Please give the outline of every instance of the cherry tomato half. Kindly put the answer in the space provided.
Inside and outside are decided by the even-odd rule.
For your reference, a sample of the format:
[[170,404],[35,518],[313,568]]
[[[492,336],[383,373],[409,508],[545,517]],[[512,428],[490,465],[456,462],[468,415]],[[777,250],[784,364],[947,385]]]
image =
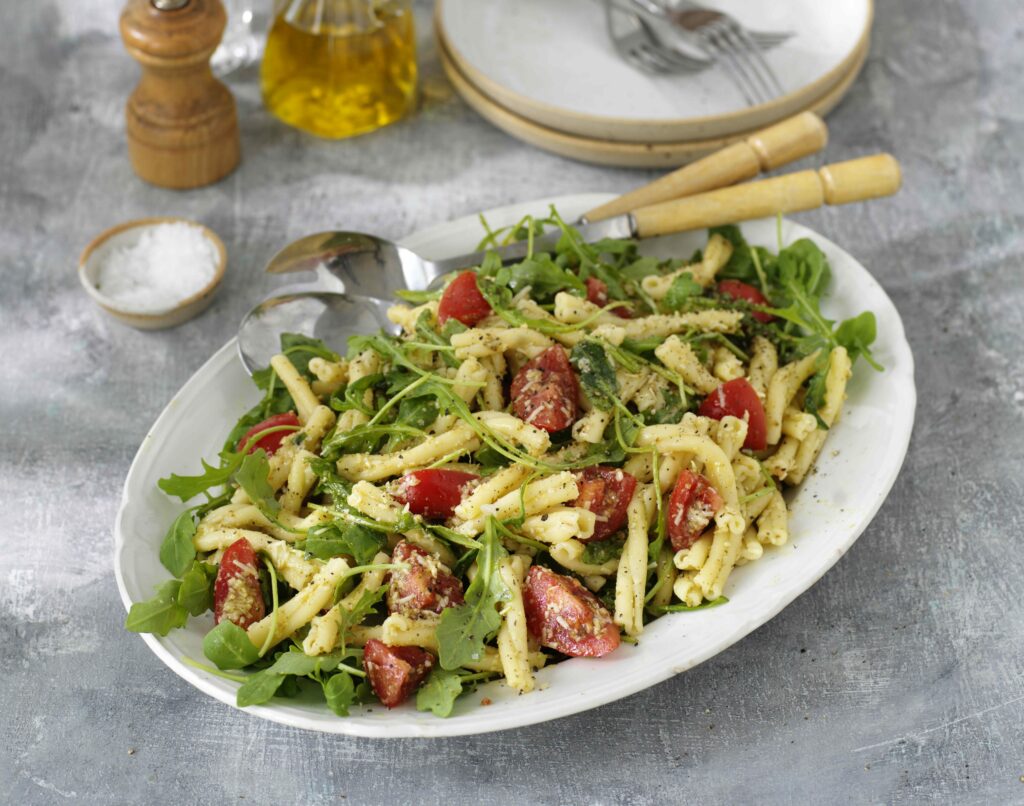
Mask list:
[[465,271],[453,279],[444,291],[439,304],[437,317],[439,324],[443,325],[448,319],[453,318],[470,327],[474,326],[491,312],[491,307],[478,289],[476,273],[472,271]]
[[478,475],[466,472],[444,469],[426,469],[405,473],[395,486],[393,496],[400,502],[408,506],[411,512],[429,519],[446,519],[452,516],[454,508],[460,503],[465,491],[471,484],[479,479]]
[[[738,300],[745,300],[757,305],[769,306],[770,302],[757,287],[735,279],[724,279],[717,284],[717,291],[722,294]],[[754,311],[750,314],[760,322],[767,323],[773,321],[775,317],[765,312]]]
[[576,580],[535,565],[530,568],[524,585],[523,596],[528,630],[541,644],[573,657],[600,657],[613,651],[620,644],[620,633],[611,615],[594,595]]
[[409,698],[427,676],[434,664],[434,657],[428,651],[412,646],[390,646],[376,639],[371,639],[365,643],[363,659],[365,668],[372,688],[379,699],[389,709],[395,707]]
[[689,548],[701,536],[723,504],[722,498],[703,475],[684,469],[680,474],[670,497],[667,519],[667,533],[674,551]]
[[462,584],[441,561],[425,550],[416,545],[403,540],[394,547],[391,562],[407,565],[406,569],[393,570],[390,574],[390,582],[387,594],[387,601],[389,612],[415,617],[424,612],[441,613],[446,607],[461,605],[464,601]]
[[766,419],[763,405],[755,390],[745,378],[737,378],[722,384],[705,398],[698,410],[699,415],[719,420],[726,416],[733,416],[743,420],[746,415],[748,428],[743,447],[755,451],[765,449],[767,442]]
[[[236,452],[241,452],[250,438],[267,429],[282,426],[292,426],[296,429],[300,426],[300,422],[295,412],[288,412],[272,416],[249,429],[241,439],[236,447]],[[252,453],[259,449],[263,449],[268,455],[273,455],[280,446],[285,437],[289,436],[294,430],[281,430],[266,435],[250,445],[247,453]]]
[[513,379],[510,390],[513,412],[517,417],[528,423],[551,433],[559,431],[573,424],[578,414],[578,384],[564,349],[556,344],[523,366]]
[[591,466],[585,468],[577,474],[577,483],[579,494],[573,506],[585,508],[596,514],[596,522],[593,534],[583,542],[600,541],[606,539],[625,525],[627,517],[627,509],[636,487],[637,482],[636,478],[620,469],[602,466]]
[[[588,301],[601,307],[608,305],[609,301],[607,284],[603,281],[595,277],[589,277],[585,280]],[[632,313],[630,309],[626,304],[612,308],[611,312],[615,315],[621,318],[628,319],[632,318]]]
[[250,543],[243,537],[229,546],[223,553],[214,585],[214,604],[215,624],[226,619],[245,629],[263,618],[266,612],[258,575],[259,562],[256,554]]

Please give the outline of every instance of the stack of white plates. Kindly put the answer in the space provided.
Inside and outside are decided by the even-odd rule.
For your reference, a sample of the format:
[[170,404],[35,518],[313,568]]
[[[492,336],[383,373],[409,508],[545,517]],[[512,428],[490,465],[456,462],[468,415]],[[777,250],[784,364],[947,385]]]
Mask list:
[[800,111],[811,110],[823,116],[838,104],[855,80],[868,53],[873,8],[871,0],[778,0],[774,3],[752,3],[741,0],[708,0],[706,5],[733,14],[750,29],[794,32],[789,40],[764,54],[787,94],[756,106],[748,106],[725,72],[716,66],[691,74],[650,75],[628,65],[615,51],[605,29],[604,12],[600,0],[437,0],[434,23],[444,69],[460,95],[488,121],[526,142],[564,156],[601,164],[650,167],[679,166]]

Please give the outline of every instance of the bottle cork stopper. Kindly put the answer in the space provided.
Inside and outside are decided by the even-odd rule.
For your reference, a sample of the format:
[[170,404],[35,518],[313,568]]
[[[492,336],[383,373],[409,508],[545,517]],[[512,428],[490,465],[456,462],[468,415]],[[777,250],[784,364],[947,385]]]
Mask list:
[[229,90],[211,74],[209,59],[219,43],[226,24],[226,15],[219,0],[129,0],[120,17],[120,31],[127,51],[142,67],[141,79],[127,101],[126,114],[128,149],[133,170],[143,179],[157,186],[180,189],[194,188],[216,182],[232,171],[239,161],[240,151],[235,101]]

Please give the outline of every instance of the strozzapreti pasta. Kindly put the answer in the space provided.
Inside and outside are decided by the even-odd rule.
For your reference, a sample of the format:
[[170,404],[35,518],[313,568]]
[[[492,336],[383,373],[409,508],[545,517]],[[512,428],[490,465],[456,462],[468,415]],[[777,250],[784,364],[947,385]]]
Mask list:
[[601,657],[643,637],[646,623],[666,614],[722,604],[732,571],[789,540],[785,487],[806,479],[840,411],[854,363],[860,356],[873,366],[874,317],[868,312],[837,325],[822,317],[818,303],[831,278],[827,259],[808,239],[771,251],[749,246],[735,226],[712,230],[703,251],[667,262],[641,256],[632,241],[585,244],[553,211],[547,220],[529,219],[484,239],[531,238],[545,227],[561,227],[559,246],[506,267],[491,253],[481,266],[456,274],[438,292],[407,292],[388,312],[397,332],[353,336],[347,345],[326,345],[298,334],[282,334],[282,351],[254,379],[265,395],[228,436],[217,467],[203,462],[203,474],[161,479],[161,489],[193,505],[174,520],[161,547],[160,559],[174,577],[128,613],[128,629],[163,634],[212,609],[215,623],[203,642],[208,671],[239,680],[239,705],[263,703],[314,686],[339,716],[356,703],[377,700],[392,708],[415,696],[416,707],[447,717],[459,695],[483,681],[498,680],[524,694],[536,688],[535,670],[575,656]]

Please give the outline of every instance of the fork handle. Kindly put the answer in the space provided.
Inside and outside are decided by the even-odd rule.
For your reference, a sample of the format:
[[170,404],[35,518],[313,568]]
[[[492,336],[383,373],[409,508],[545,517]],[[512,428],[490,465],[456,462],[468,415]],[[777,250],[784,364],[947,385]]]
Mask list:
[[637,236],[644,238],[818,208],[825,204],[836,205],[893,195],[901,186],[900,164],[889,153],[880,154],[828,165],[816,170],[805,170],[767,179],[715,190],[634,210],[632,214]]
[[745,138],[650,183],[589,211],[582,217],[587,221],[597,221],[655,204],[727,186],[750,179],[762,172],[771,170],[821,150],[827,142],[828,134],[826,125],[822,119],[812,112],[803,112]]

